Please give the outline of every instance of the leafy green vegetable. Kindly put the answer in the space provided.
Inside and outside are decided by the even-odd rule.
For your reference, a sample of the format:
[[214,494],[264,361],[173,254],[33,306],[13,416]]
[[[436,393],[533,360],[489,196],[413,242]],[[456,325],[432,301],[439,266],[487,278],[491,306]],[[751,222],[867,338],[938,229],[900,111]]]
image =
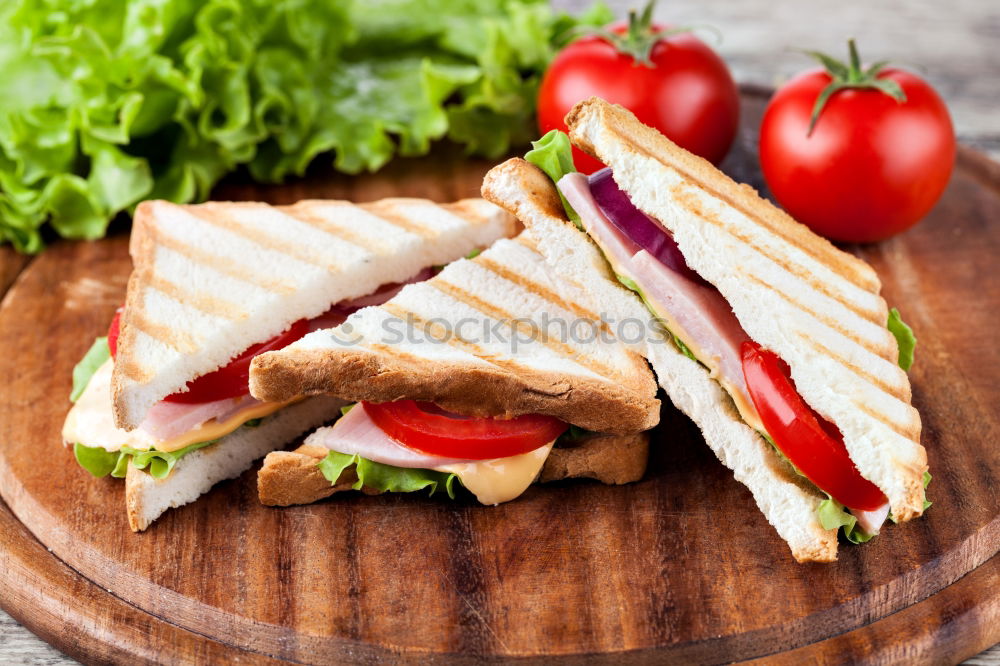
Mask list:
[[429,488],[431,496],[441,488],[446,492],[450,498],[455,499],[454,486],[457,475],[433,470],[403,468],[382,464],[363,458],[356,454],[345,454],[331,451],[318,465],[326,479],[332,484],[336,484],[344,470],[354,464],[358,480],[352,487],[359,491],[363,486],[386,492],[411,492]]
[[355,407],[359,403],[351,403],[341,407],[340,410],[342,416],[345,416],[349,411]]
[[142,450],[124,446],[118,451],[107,451],[101,447],[89,447],[79,443],[74,444],[74,454],[79,464],[96,477],[103,477],[109,475],[116,478],[124,478],[129,463],[140,470],[147,470],[155,479],[162,479],[168,476],[178,461],[189,453],[214,444],[218,439],[193,444],[173,452],[166,452],[154,450]]
[[173,452],[165,452],[154,450],[145,451],[133,449],[129,447],[123,447],[123,453],[132,456],[131,465],[141,470],[147,470],[155,479],[162,479],[168,476],[178,461],[189,453],[213,444],[219,440],[210,440],[210,441],[195,443]]
[[74,455],[79,465],[96,477],[104,477],[111,473],[116,467],[120,457],[119,452],[110,452],[100,447],[89,447],[76,443],[73,448]]
[[44,225],[65,238],[101,238],[111,218],[148,197],[184,202],[205,198],[219,178],[244,164],[257,180],[276,181],[304,171],[315,158],[332,152],[335,168],[351,173],[378,169],[394,156],[426,153],[432,141],[447,137],[473,153],[496,157],[533,136],[535,99],[542,72],[576,25],[604,25],[614,17],[602,4],[578,19],[553,12],[545,0],[89,0],[11,0],[0,5],[0,206],[0,243],[9,242],[21,251],[38,252],[44,245]]
[[82,359],[75,365],[72,373],[73,385],[70,397],[71,402],[76,402],[84,392],[91,378],[96,372],[111,356],[106,337],[98,337],[94,342]]
[[[525,160],[539,167],[555,184],[565,175],[576,171],[572,153],[572,147],[567,134],[558,130],[551,130],[540,139],[532,142],[532,149],[525,154]],[[578,228],[583,229],[580,217],[565,198],[561,191],[557,191],[568,217]]]
[[925,494],[923,502],[923,510],[925,510],[932,506],[933,502],[927,500],[926,495],[926,489],[931,481],[932,480],[932,476],[929,471],[925,471],[923,477],[923,487],[925,490]]
[[912,330],[902,319],[899,312],[896,308],[892,308],[889,313],[887,326],[896,338],[899,350],[898,361],[899,366],[905,371],[909,371],[912,366],[914,358],[914,352],[917,341]]
[[821,524],[824,529],[832,529],[843,528],[843,532],[848,541],[856,544],[865,543],[875,536],[865,533],[858,527],[856,517],[847,512],[843,506],[827,494],[827,499],[820,503],[817,512]]

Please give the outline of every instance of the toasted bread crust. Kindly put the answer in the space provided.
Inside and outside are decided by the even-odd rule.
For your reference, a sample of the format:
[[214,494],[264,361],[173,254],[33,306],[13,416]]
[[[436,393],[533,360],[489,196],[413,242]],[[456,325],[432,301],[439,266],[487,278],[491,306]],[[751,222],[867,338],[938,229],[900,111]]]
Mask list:
[[630,390],[620,385],[581,377],[573,378],[526,369],[516,372],[494,366],[435,363],[401,354],[383,355],[359,349],[313,350],[306,352],[286,349],[257,356],[252,363],[250,386],[252,394],[263,401],[280,400],[279,396],[330,394],[352,401],[385,402],[403,399],[412,399],[433,402],[444,409],[471,416],[515,416],[527,414],[547,414],[592,431],[624,434],[647,430],[659,421],[659,403],[653,378],[648,372],[634,380],[642,389]]
[[[536,482],[548,482],[574,478],[590,478],[612,486],[638,481],[645,472],[648,455],[648,435],[644,433],[633,433],[628,435],[601,435],[589,438],[572,448],[554,448],[545,463]],[[279,451],[268,454],[258,475],[258,493],[261,503],[268,506],[287,506],[314,503],[338,492],[351,490],[358,479],[353,469],[345,470],[335,484],[330,484],[316,465],[330,452],[326,448],[313,445],[304,445],[291,452]],[[378,491],[363,487],[365,494],[378,494]]]
[[345,470],[335,485],[331,484],[320,471],[318,464],[329,452],[326,448],[310,445],[304,445],[293,451],[276,451],[267,455],[257,477],[258,495],[261,503],[268,506],[287,506],[312,503],[338,492],[350,490],[358,478],[352,469]]
[[649,438],[648,433],[634,433],[623,435],[604,435],[585,438],[574,446],[553,448],[537,480],[542,483],[576,478],[594,479],[609,485],[618,485],[638,481],[645,473],[648,460]]
[[[642,124],[628,110],[595,97],[577,104],[567,117],[572,143],[614,167],[617,184],[630,193],[635,205],[670,228],[690,265],[721,290],[750,336],[787,360],[800,393],[814,409],[841,428],[848,451],[861,473],[887,494],[895,519],[905,521],[921,515],[924,496],[922,477],[927,468],[927,453],[920,444],[921,418],[911,404],[911,389],[907,375],[897,366],[898,344],[885,326],[889,308],[879,294],[880,283],[874,270],[865,262],[839,249],[761,197],[749,186],[736,183],[702,158],[690,154],[653,129]],[[777,320],[799,322],[798,326],[777,324]],[[764,312],[779,312],[781,317],[767,317]],[[649,184],[662,184],[658,191]]]

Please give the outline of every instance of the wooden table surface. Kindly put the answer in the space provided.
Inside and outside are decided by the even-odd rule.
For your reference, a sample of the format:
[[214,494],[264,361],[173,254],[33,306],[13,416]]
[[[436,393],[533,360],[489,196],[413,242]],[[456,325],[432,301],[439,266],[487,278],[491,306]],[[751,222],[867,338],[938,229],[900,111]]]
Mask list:
[[[774,86],[811,62],[792,48],[817,48],[841,56],[848,37],[857,37],[865,60],[888,58],[923,73],[948,101],[960,140],[1000,159],[1000,118],[995,111],[1000,99],[997,73],[1000,67],[1000,2],[989,0],[883,0],[877,4],[864,0],[814,0],[806,4],[792,0],[702,0],[698,3],[673,1],[662,5],[657,13],[662,20],[681,25],[709,24],[719,29],[724,38],[715,46],[726,59],[739,82]],[[45,664],[69,664],[76,663],[41,641],[0,610],[0,663]],[[1000,645],[966,662],[972,664],[1000,664]],[[0,265],[0,293],[6,290],[8,271],[16,272],[20,266]],[[572,10],[590,4],[585,0],[555,0],[556,6]],[[634,2],[613,0],[608,2],[620,16]]]

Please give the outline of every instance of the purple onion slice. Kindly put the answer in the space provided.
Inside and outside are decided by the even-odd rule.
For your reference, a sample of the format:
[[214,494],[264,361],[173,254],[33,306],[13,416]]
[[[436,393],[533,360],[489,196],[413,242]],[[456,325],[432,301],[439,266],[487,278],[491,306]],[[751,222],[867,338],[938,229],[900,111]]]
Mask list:
[[622,233],[666,266],[700,284],[709,284],[688,266],[676,243],[668,231],[648,216],[636,208],[629,198],[618,186],[614,180],[610,168],[605,168],[589,176],[589,185],[595,201],[605,215]]

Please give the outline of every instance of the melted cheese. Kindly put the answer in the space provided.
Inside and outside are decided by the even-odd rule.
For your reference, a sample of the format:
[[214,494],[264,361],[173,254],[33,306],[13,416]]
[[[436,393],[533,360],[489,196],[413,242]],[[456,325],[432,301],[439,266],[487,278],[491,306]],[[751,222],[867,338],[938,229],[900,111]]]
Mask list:
[[176,451],[192,444],[218,439],[234,431],[248,421],[269,415],[295,401],[261,403],[250,406],[233,414],[223,421],[210,420],[191,430],[170,439],[160,439],[140,429],[128,431],[116,427],[112,413],[111,384],[113,361],[109,359],[95,372],[83,393],[68,413],[62,432],[63,441],[68,444],[78,443],[91,447],[100,447],[110,451],[117,451],[126,446],[142,450],[154,449],[166,452]]
[[489,460],[448,464],[433,468],[436,471],[456,474],[464,486],[477,497],[481,503],[493,505],[512,500],[522,494],[536,479],[552,449],[554,441],[531,452],[509,457]]

